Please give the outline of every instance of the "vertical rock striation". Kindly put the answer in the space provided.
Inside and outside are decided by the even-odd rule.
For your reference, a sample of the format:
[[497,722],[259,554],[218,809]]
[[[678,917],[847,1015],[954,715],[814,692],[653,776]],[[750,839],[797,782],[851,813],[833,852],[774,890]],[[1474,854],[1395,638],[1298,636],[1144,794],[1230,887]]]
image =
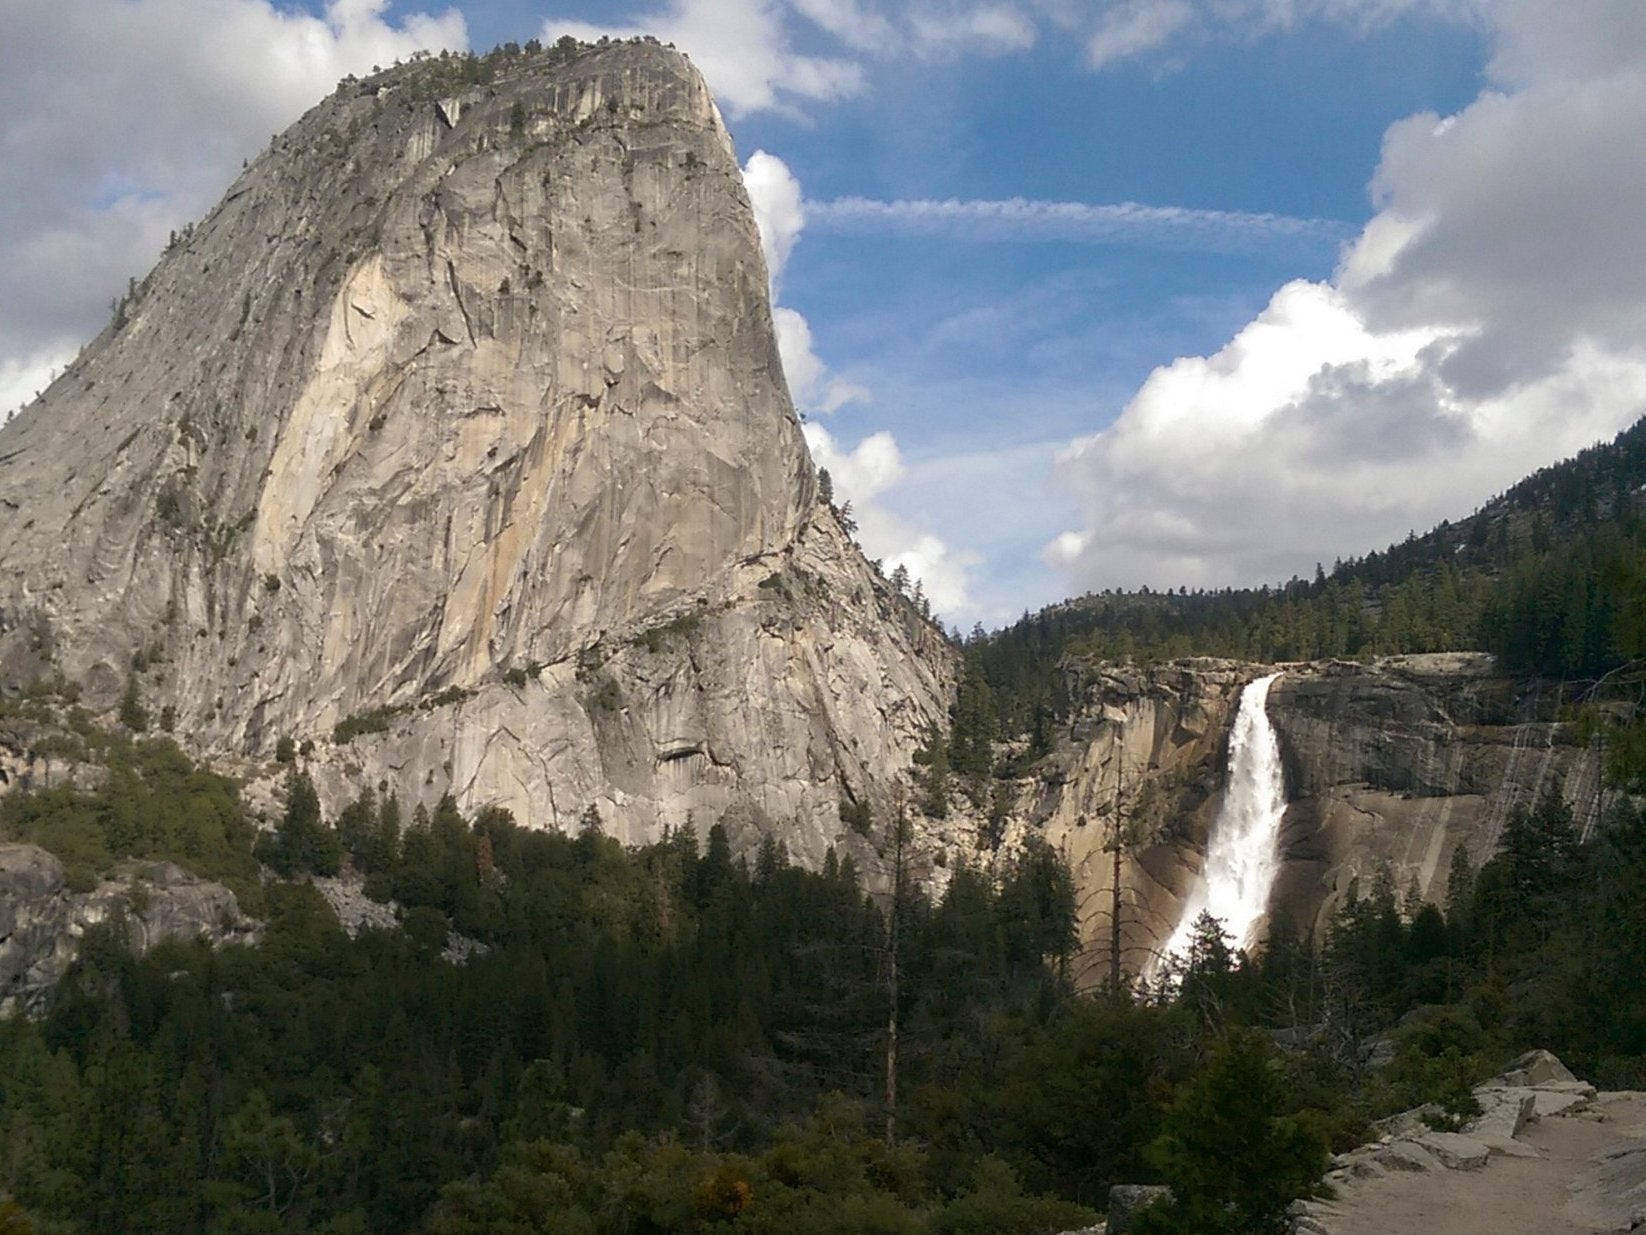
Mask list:
[[945,707],[953,660],[939,633],[888,592],[823,505],[778,361],[760,245],[728,134],[699,75],[679,53],[645,41],[488,59],[431,58],[341,87],[271,145],[121,305],[112,324],[44,395],[0,431],[0,674],[16,683],[53,666],[80,684],[93,707],[111,708],[141,666],[142,699],[208,754],[266,757],[281,736],[315,742],[315,774],[331,804],[378,780],[425,799],[451,790],[468,809],[500,804],[532,824],[571,826],[591,804],[628,840],[699,814],[786,832],[793,850],[816,859],[837,836],[842,797],[889,808],[892,778]]

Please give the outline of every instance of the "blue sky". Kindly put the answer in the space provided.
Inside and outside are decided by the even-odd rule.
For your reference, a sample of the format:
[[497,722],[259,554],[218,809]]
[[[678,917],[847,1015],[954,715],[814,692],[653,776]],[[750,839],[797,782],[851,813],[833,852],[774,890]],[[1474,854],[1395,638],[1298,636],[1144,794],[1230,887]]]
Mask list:
[[[38,203],[7,206],[13,274],[0,277],[0,403],[18,401],[99,322],[109,291],[153,261],[144,246],[209,205],[245,156],[341,75],[428,45],[485,48],[506,40],[651,30],[682,45],[710,78],[744,161],[774,261],[785,356],[815,451],[858,508],[867,551],[919,574],[951,623],[996,625],[1073,592],[1114,586],[1271,582],[1461,514],[1529,470],[1623,426],[1645,409],[1646,224],[1646,5],[1624,0],[976,0],[460,0],[455,4],[342,0],[299,7],[260,0],[67,0],[0,15],[0,43],[36,71],[86,75],[100,37],[127,59],[154,115],[133,121],[119,81],[43,98],[20,71],[1,77],[0,163]],[[169,48],[181,27],[218,29],[212,59]],[[63,129],[55,156],[40,141],[53,122]],[[277,71],[271,46],[292,48]]]

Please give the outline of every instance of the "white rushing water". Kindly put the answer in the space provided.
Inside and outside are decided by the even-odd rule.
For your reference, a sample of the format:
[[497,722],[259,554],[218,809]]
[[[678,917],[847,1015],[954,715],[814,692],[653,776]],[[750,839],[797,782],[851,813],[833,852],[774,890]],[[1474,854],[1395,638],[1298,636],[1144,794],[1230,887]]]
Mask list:
[[1192,938],[1194,921],[1204,910],[1221,921],[1235,948],[1247,947],[1266,908],[1279,863],[1278,838],[1285,806],[1284,783],[1277,741],[1266,712],[1266,699],[1278,672],[1250,683],[1243,691],[1230,740],[1228,782],[1223,806],[1211,830],[1204,868],[1163,955],[1184,955]]

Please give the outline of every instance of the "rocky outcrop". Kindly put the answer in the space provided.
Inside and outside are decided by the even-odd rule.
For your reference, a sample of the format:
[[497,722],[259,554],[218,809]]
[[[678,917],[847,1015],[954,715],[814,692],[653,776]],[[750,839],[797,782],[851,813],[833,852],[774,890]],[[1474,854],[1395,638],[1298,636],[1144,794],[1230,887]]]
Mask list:
[[1280,666],[1194,659],[1145,668],[1098,665],[1071,668],[1078,701],[1074,722],[1058,747],[1019,788],[1018,815],[1069,858],[1081,900],[1081,982],[1099,983],[1109,968],[1117,828],[1126,842],[1119,865],[1122,965],[1130,973],[1141,971],[1174,927],[1200,869],[1208,834],[1221,807],[1228,733],[1242,688],[1276,667],[1284,671],[1270,692],[1268,709],[1285,765],[1288,806],[1282,828],[1282,863],[1270,904],[1303,929],[1321,929],[1357,882],[1364,891],[1385,864],[1401,893],[1414,884],[1425,899],[1442,902],[1452,856],[1461,844],[1477,865],[1492,854],[1511,810],[1531,807],[1549,787],[1562,792],[1581,828],[1591,826],[1601,807],[1598,752],[1578,744],[1558,718],[1555,694],[1509,680],[1484,655],[1464,653]]
[[87,928],[118,922],[133,950],[141,953],[161,942],[205,938],[215,942],[255,939],[257,924],[243,916],[232,892],[219,884],[201,880],[171,863],[130,863],[86,893],[70,891],[61,862],[44,850],[27,844],[0,844],[0,1016],[35,1010],[73,962]]
[[112,709],[135,676],[146,707],[207,755],[267,758],[281,737],[314,744],[309,764],[329,808],[380,781],[428,803],[451,791],[466,810],[500,805],[531,825],[572,826],[592,806],[623,840],[650,839],[667,825],[726,818],[742,842],[775,830],[802,861],[843,840],[841,803],[891,810],[896,777],[947,705],[954,659],[940,633],[888,590],[823,505],[779,363],[758,236],[728,134],[699,75],[678,52],[640,41],[475,61],[430,58],[339,89],[253,161],[216,210],[175,245],[83,357],[0,432],[0,667],[14,685],[51,666],[77,682],[91,708]]
[[[1536,1049],[1515,1060],[1505,1072],[1475,1088],[1474,1096],[1481,1112],[1455,1131],[1443,1130],[1445,1118],[1438,1108],[1424,1108],[1382,1121],[1379,1139],[1332,1158],[1327,1197],[1294,1204],[1293,1235],[1332,1235],[1336,1231],[1363,1229],[1378,1211],[1373,1192],[1392,1176],[1453,1171],[1476,1172],[1501,1159],[1546,1159],[1549,1155],[1546,1139],[1537,1135],[1539,1120],[1588,1113],[1605,1122],[1608,1110],[1639,1114],[1639,1094],[1597,1092],[1594,1086],[1575,1078],[1553,1054]],[[1646,1144],[1627,1139],[1631,1130],[1625,1125],[1623,1143],[1600,1152],[1593,1166],[1570,1182],[1570,1199],[1535,1180],[1533,1190],[1547,1210],[1547,1220],[1574,1219],[1582,1229],[1630,1230],[1632,1219],[1646,1211],[1640,1200],[1646,1193]],[[1471,1215],[1461,1200],[1457,1211],[1434,1210],[1435,1229],[1472,1230]],[[1554,1212],[1564,1198],[1564,1212]]]

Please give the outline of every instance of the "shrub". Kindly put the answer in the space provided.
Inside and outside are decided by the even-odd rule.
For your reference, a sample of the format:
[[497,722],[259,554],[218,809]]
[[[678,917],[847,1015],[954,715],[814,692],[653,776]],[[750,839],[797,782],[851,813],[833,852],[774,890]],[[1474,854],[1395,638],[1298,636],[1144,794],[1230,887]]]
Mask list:
[[358,736],[384,732],[388,730],[394,717],[402,712],[404,708],[385,706],[349,715],[334,726],[333,737],[334,744],[345,745]]

